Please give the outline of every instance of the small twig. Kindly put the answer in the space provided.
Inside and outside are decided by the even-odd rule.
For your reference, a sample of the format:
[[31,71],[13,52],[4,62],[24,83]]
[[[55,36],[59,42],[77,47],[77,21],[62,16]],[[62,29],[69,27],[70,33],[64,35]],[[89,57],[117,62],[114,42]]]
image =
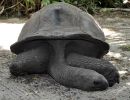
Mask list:
[[25,8],[25,4],[24,6],[20,1],[20,5]]
[[2,6],[2,5],[4,1],[4,0],[0,3],[0,6]]
[[22,0],[21,1],[14,5],[5,9],[6,10],[13,8],[22,2]]
[[4,5],[0,11],[0,16],[4,11]]

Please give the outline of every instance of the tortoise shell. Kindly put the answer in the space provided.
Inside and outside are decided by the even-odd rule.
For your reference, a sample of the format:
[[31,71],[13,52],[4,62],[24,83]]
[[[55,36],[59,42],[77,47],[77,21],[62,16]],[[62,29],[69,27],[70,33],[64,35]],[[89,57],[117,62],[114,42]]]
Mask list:
[[13,53],[18,54],[22,52],[23,52],[24,46],[27,42],[36,40],[55,39],[80,39],[92,42],[99,46],[101,51],[101,53],[100,55],[102,56],[107,53],[109,49],[109,45],[105,42],[105,38],[104,33],[99,25],[91,15],[86,12],[85,12],[74,6],[66,3],[56,3],[46,6],[37,12],[32,15],[32,16],[26,23],[22,29],[17,42],[12,45],[11,46],[10,48]]

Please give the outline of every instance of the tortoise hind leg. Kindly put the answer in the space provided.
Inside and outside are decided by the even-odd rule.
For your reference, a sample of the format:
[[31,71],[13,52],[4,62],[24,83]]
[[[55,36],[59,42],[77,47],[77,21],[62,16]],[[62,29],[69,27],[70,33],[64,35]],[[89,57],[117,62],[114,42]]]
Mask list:
[[103,75],[107,80],[109,84],[109,86],[113,86],[115,83],[119,83],[119,74],[116,68],[109,62],[103,59],[98,59],[90,57],[85,56],[78,54],[72,54],[68,55],[68,56],[66,60],[66,63],[71,66],[82,68],[94,70],[99,73]]
[[13,60],[11,65],[10,66],[10,70],[11,74],[16,75],[14,76],[29,74],[36,74],[45,73],[49,62],[49,50],[43,45],[40,46],[29,50],[28,50],[17,55],[17,57]]

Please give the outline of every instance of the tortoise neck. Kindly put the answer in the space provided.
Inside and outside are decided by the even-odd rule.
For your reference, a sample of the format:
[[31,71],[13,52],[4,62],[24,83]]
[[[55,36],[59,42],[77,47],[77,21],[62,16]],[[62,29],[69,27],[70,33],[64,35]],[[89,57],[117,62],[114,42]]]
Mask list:
[[65,63],[65,49],[66,41],[64,40],[52,40],[50,41],[54,49],[53,63],[53,64],[56,63],[62,64]]

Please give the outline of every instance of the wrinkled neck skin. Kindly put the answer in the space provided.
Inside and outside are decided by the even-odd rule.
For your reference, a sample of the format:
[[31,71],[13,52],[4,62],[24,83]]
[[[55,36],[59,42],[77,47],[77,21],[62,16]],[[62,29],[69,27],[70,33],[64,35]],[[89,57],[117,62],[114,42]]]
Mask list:
[[50,67],[54,67],[52,66],[58,67],[54,65],[57,65],[59,66],[60,64],[61,68],[64,63],[65,65],[65,47],[67,43],[68,41],[69,43],[69,40],[65,41],[67,40],[50,40],[49,42],[52,46],[53,50],[53,54],[52,54],[50,63]]
[[58,82],[62,84],[66,85],[66,83],[68,83],[66,78],[67,78],[66,74],[68,67],[66,66],[65,59],[65,51],[64,53],[65,49],[65,46],[68,41],[60,40],[50,40],[49,43],[51,44],[52,48],[52,52],[49,65],[48,68],[49,66],[48,71],[48,73]]

